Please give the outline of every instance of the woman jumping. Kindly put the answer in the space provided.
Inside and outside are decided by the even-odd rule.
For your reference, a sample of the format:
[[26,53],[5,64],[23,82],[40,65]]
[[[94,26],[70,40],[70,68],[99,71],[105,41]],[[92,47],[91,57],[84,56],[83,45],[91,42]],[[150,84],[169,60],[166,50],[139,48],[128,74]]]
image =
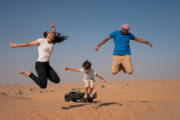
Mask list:
[[56,33],[56,29],[54,25],[50,23],[47,23],[54,29],[50,31],[45,31],[43,34],[45,38],[41,38],[29,43],[20,44],[16,44],[13,42],[9,42],[9,46],[13,47],[11,48],[22,47],[27,47],[36,45],[38,46],[38,50],[39,56],[35,64],[35,68],[38,75],[39,76],[36,76],[28,70],[26,71],[22,71],[18,73],[29,77],[38,85],[42,88],[46,88],[47,86],[47,79],[55,83],[59,83],[60,81],[60,79],[56,72],[53,69],[49,64],[49,60],[53,50],[53,48],[56,43],[60,43],[65,40],[66,40],[67,36],[60,35],[62,34],[60,33]]

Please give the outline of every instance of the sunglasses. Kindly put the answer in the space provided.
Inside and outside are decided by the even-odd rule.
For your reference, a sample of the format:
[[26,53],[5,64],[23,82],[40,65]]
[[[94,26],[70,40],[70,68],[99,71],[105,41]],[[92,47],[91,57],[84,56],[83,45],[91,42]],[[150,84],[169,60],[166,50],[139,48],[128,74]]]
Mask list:
[[124,32],[128,32],[129,31],[124,29],[123,28]]

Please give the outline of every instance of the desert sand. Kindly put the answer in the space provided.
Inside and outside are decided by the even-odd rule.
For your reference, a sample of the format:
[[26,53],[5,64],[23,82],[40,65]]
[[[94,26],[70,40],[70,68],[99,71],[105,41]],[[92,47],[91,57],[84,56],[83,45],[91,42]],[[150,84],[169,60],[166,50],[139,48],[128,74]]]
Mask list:
[[0,120],[180,120],[180,80],[148,80],[134,81],[132,80],[110,81],[110,79],[108,83],[96,82],[96,86],[95,91],[97,92],[98,96],[93,103],[72,102],[64,102],[64,94],[69,92],[73,88],[81,88],[81,91],[83,91],[83,83],[61,84],[49,84],[46,89],[42,89],[34,84],[24,85],[0,85]]

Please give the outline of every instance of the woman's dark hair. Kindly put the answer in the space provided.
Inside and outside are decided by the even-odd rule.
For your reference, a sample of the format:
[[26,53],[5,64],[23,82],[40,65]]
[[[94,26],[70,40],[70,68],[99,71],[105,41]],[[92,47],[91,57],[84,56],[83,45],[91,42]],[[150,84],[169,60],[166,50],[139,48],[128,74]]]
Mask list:
[[[56,33],[54,40],[51,42],[55,44],[55,43],[59,43],[67,39],[69,37],[62,35],[60,34],[62,33],[57,33],[56,31],[55,35]],[[45,31],[43,34],[44,37],[46,38],[48,34],[48,31]]]
[[85,62],[84,60],[82,67],[86,69],[90,69],[91,68],[91,64],[87,59]]

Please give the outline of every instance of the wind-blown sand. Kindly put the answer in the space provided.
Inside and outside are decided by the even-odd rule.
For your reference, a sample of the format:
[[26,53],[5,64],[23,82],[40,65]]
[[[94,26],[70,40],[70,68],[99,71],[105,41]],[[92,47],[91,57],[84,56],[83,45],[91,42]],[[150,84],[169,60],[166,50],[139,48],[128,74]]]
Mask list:
[[[83,83],[63,84],[49,84],[46,89],[41,89],[37,86],[35,84],[31,85],[12,85],[0,86],[0,120],[180,120],[180,80],[146,80],[142,81],[108,81],[110,83],[96,82],[96,86],[95,90],[98,94],[98,96],[93,103],[69,102],[64,102],[64,94],[69,92],[73,88],[83,88]],[[106,86],[103,89],[102,85]]]

